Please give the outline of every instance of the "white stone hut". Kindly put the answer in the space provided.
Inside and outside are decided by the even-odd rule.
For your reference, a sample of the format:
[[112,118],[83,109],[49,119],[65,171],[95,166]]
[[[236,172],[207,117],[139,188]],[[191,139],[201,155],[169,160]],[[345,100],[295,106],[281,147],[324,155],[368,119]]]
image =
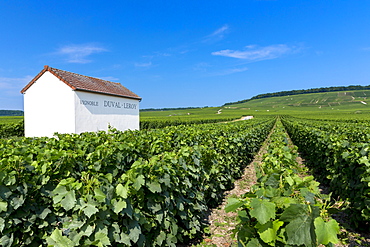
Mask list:
[[39,137],[44,136],[51,137],[55,132],[62,133],[75,133],[90,132],[102,130],[108,130],[108,125],[120,130],[139,129],[139,107],[140,97],[120,84],[96,78],[81,75],[49,67],[44,65],[44,69],[23,88],[21,92],[24,96],[25,137]]

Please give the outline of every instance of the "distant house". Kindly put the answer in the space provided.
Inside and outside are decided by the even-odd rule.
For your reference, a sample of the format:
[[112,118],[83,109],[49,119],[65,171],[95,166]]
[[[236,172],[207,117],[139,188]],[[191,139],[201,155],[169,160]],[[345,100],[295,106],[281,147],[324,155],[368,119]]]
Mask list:
[[252,116],[246,116],[241,118],[243,119],[241,120],[249,120],[255,118]]
[[21,92],[24,96],[25,137],[53,136],[54,132],[63,133],[78,133],[105,130],[110,126],[123,131],[129,129],[139,129],[139,107],[140,97],[120,84],[96,78],[81,75],[49,67],[44,65],[44,69],[23,88]]

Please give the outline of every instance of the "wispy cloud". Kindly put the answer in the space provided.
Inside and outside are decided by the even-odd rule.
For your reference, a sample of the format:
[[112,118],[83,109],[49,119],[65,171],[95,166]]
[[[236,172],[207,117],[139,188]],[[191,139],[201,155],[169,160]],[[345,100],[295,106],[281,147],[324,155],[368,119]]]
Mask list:
[[210,69],[211,65],[209,63],[203,62],[202,62],[195,64],[195,66],[193,68],[194,71],[197,71],[206,72],[209,67]]
[[211,34],[206,36],[203,40],[203,42],[208,42],[222,39],[228,31],[229,30],[229,26],[226,24],[216,30],[212,33]]
[[215,31],[210,35],[208,36],[214,36],[223,37],[225,33],[229,28],[229,27],[226,23],[225,25]]
[[135,63],[135,67],[147,68],[152,66],[152,62],[149,62],[145,63]]
[[229,75],[231,74],[243,72],[248,70],[248,68],[246,67],[243,67],[239,68],[235,68],[223,70],[216,73],[214,74],[217,75]]
[[66,57],[67,62],[72,63],[81,63],[81,64],[93,62],[87,58],[92,54],[109,51],[107,49],[101,46],[94,44],[80,44],[78,45],[67,45],[62,47],[57,50],[56,54],[61,55]]
[[172,54],[165,52],[153,52],[153,54],[151,55],[144,55],[141,57],[148,59],[152,59],[160,57],[168,57],[172,56]]
[[283,44],[279,44],[277,45],[273,45],[264,47],[260,47],[253,45],[247,46],[242,50],[229,50],[229,49],[217,51],[211,53],[212,55],[229,57],[247,60],[253,61],[257,61],[277,58],[289,53],[295,52],[297,48],[286,46],[288,45]]
[[166,52],[155,52],[156,56],[161,57],[167,57],[171,56],[171,54]]
[[[141,60],[146,62],[135,62],[134,65],[135,67],[140,68],[145,68],[147,69],[156,66],[157,63],[155,61],[161,60],[161,59],[170,57],[174,54],[167,52],[162,52],[156,51],[149,55],[144,55],[141,57],[145,59]],[[153,60],[154,62],[154,63],[152,62]]]
[[19,78],[14,78],[0,77],[0,90],[17,91],[18,95],[19,93],[19,91],[31,81],[33,77],[31,76],[27,76]]
[[110,81],[117,81],[120,79],[112,76],[108,76],[106,77],[97,77],[103,80]]

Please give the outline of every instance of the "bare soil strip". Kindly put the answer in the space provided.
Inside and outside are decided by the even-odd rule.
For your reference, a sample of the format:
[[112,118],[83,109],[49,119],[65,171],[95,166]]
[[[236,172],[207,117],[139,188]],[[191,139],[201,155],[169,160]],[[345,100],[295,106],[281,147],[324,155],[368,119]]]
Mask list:
[[227,204],[227,199],[230,197],[239,197],[249,191],[250,191],[251,186],[255,184],[257,180],[255,170],[255,165],[261,162],[263,156],[267,151],[266,149],[269,138],[268,136],[259,151],[255,156],[253,161],[245,168],[244,173],[241,178],[236,181],[232,190],[225,192],[223,203],[218,207],[212,210],[209,215],[208,220],[210,225],[209,230],[210,235],[204,238],[203,242],[197,246],[210,246],[225,247],[232,246],[236,241],[232,236],[232,231],[236,224],[236,212],[225,213],[225,207]]
[[210,224],[210,237],[206,238],[204,241],[210,244],[213,244],[217,246],[230,246],[232,242],[236,242],[232,237],[232,231],[235,227],[236,221],[236,213],[232,212],[226,213],[224,208],[227,204],[227,199],[234,196],[239,197],[245,193],[249,191],[251,186],[256,183],[256,178],[255,171],[253,165],[249,165],[245,170],[242,178],[235,182],[235,186],[232,190],[225,192],[225,197],[222,204],[217,208],[212,210],[212,212],[208,219]]

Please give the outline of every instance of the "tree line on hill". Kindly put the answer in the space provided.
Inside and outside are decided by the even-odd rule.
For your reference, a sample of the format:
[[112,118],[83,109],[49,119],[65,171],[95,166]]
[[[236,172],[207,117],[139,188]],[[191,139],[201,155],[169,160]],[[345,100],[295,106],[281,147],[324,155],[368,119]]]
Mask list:
[[0,110],[0,116],[23,116],[24,114],[24,112],[20,110]]
[[310,89],[298,90],[284,91],[272,93],[260,94],[249,99],[241,100],[241,101],[225,103],[223,106],[237,104],[244,103],[254,99],[268,98],[270,97],[285,96],[303,94],[315,93],[328,92],[340,91],[361,90],[370,90],[370,85],[366,86],[354,85],[349,85],[351,86],[347,86],[327,87],[316,88]]
[[203,106],[205,107],[187,107],[171,108],[157,108],[159,109],[153,108],[141,109],[139,110],[143,112],[146,111],[162,111],[177,110],[184,110],[195,109],[204,108],[208,108],[208,106]]

